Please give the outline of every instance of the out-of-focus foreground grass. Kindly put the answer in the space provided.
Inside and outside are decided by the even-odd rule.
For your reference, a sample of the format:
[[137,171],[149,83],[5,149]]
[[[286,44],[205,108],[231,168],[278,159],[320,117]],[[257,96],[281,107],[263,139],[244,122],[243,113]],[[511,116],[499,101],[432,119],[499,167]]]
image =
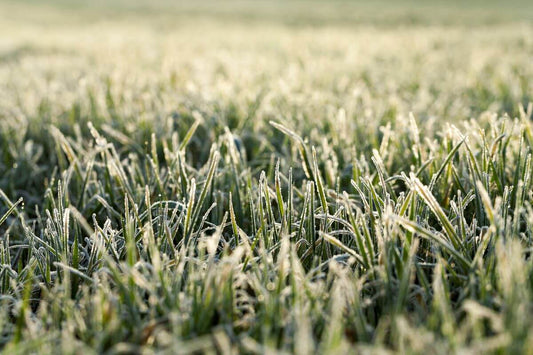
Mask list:
[[533,346],[533,267],[531,260],[533,224],[532,185],[533,6],[530,1],[169,1],[23,1],[0,1],[0,345],[5,352],[124,353],[156,352],[343,353],[371,351],[424,352],[525,352]]

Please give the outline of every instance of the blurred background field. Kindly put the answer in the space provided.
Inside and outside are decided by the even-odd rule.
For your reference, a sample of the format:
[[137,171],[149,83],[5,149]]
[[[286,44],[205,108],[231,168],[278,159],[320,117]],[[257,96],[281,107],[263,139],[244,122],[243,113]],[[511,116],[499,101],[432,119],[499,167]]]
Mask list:
[[386,121],[391,114],[412,112],[420,118],[432,116],[441,120],[472,117],[487,110],[516,116],[519,102],[525,105],[531,100],[531,67],[533,6],[529,1],[321,1],[209,1],[191,2],[163,0],[151,1],[22,1],[0,2],[0,43],[1,113],[4,117],[15,109],[24,111],[26,117],[35,115],[40,106],[53,110],[52,120],[79,106],[78,120],[86,120],[89,113],[106,116],[105,95],[109,91],[118,110],[136,110],[155,89],[159,100],[152,100],[150,114],[167,115],[192,95],[194,100],[226,106],[235,98],[250,100],[267,97],[263,105],[269,109],[258,113],[274,117],[284,110],[280,106],[305,101],[302,109],[320,118],[342,103],[349,102],[348,115],[361,118],[371,111],[376,124]]
[[62,21],[69,20],[62,15],[66,15],[73,21],[90,22],[105,16],[111,16],[115,18],[134,18],[147,21],[151,19],[164,20],[173,23],[202,18],[217,21],[258,22],[271,22],[289,25],[334,25],[339,26],[365,24],[384,26],[418,24],[467,25],[490,25],[508,23],[530,22],[533,17],[533,7],[529,1],[521,0],[500,1],[496,0],[449,1],[439,0],[422,1],[418,0],[401,0],[397,1],[383,0],[370,1],[366,0],[335,0],[331,1],[309,0],[270,1],[258,0],[230,0],[222,1],[204,0],[200,1],[166,0],[137,0],[133,1],[121,0],[104,1],[60,0],[45,1],[31,0],[4,0],[3,8],[9,12],[9,18],[31,19],[38,22],[45,22],[55,15],[60,16]]

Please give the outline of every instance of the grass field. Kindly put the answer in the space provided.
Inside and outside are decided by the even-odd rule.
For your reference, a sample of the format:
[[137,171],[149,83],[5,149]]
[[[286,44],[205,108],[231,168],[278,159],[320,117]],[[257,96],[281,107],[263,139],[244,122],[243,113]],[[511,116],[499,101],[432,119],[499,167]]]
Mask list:
[[262,353],[334,354],[361,353],[531,353],[533,349],[533,161],[533,1],[391,1],[158,1],[0,0],[0,350],[7,354],[28,353]]

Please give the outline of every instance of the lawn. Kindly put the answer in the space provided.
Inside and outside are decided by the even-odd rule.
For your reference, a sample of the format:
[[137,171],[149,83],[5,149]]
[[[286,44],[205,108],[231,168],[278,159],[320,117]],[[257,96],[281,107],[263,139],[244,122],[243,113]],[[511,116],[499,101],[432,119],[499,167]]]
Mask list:
[[530,353],[533,348],[533,120],[533,2],[482,0],[275,1],[257,0],[200,1],[0,0],[0,350],[8,354],[43,353],[109,354],[192,353],[294,353],[301,354],[396,353]]

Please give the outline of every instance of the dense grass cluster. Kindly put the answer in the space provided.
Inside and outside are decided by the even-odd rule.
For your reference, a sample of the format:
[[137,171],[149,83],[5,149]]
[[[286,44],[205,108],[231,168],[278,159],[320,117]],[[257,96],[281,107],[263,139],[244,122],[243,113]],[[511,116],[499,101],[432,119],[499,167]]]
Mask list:
[[[8,353],[130,353],[153,352],[338,353],[389,351],[417,353],[486,352],[524,353],[533,349],[533,186],[532,177],[533,25],[529,21],[464,24],[412,23],[410,16],[397,18],[394,26],[364,7],[355,9],[374,22],[336,23],[336,13],[327,13],[318,26],[313,11],[313,22],[274,21],[276,11],[228,24],[201,7],[196,16],[173,23],[171,10],[163,17],[130,13],[122,18],[114,12],[46,7],[35,22],[31,2],[0,4],[9,13],[0,24],[0,31],[12,34],[0,40],[0,349]],[[289,8],[306,9],[306,3],[290,3]],[[532,12],[524,3],[523,16]]]

